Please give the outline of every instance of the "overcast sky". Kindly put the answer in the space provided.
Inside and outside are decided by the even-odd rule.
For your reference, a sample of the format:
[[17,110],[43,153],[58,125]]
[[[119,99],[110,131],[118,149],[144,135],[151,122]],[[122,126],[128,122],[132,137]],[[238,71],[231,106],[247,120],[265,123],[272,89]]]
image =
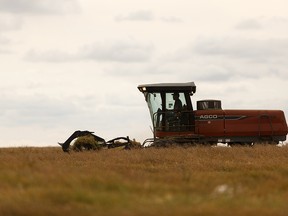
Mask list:
[[228,109],[284,109],[287,119],[288,113],[288,29],[287,0],[172,0],[165,1],[145,0],[104,0],[0,0],[0,131],[1,135],[0,146],[56,146],[58,141],[64,141],[75,130],[90,130],[106,139],[127,135],[140,141],[152,136],[150,129],[151,121],[143,95],[137,89],[138,84],[165,82],[185,82],[194,81],[197,86],[197,91],[193,98],[193,105],[199,99],[222,99],[222,107]]

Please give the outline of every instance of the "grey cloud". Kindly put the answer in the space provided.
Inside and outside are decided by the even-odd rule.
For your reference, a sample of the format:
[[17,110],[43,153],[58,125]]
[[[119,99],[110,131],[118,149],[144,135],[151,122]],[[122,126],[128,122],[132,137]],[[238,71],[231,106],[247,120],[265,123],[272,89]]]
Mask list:
[[288,18],[286,17],[259,17],[257,18],[251,18],[243,20],[236,24],[235,27],[238,30],[246,30],[244,31],[253,30],[271,31],[275,32],[275,34],[279,32],[286,31],[288,23]]
[[141,62],[149,60],[151,56],[153,49],[153,45],[149,44],[142,44],[131,41],[118,41],[120,42],[106,43],[98,43],[91,45],[84,46],[84,47],[80,49],[79,53],[81,57],[85,59],[89,59],[101,61],[105,61],[128,62]]
[[5,37],[1,35],[0,36],[0,54],[11,54],[12,52],[7,45],[10,45],[11,44],[11,40],[6,37]]
[[12,40],[7,36],[4,34],[7,33],[9,31],[13,31],[20,30],[22,27],[23,23],[20,17],[10,15],[6,14],[0,14],[0,53],[3,54],[11,54],[12,52],[8,46],[12,44]]
[[129,14],[127,15],[119,15],[115,17],[115,21],[120,21],[118,22],[123,21],[149,21],[154,20],[154,16],[152,12],[150,11],[144,10],[140,10],[142,11],[137,11]]
[[0,47],[0,54],[11,54],[12,52],[11,51],[6,49],[1,49]]
[[144,62],[149,60],[152,54],[153,50],[153,44],[143,44],[131,41],[119,41],[117,42],[109,42],[97,43],[89,45],[85,45],[76,52],[72,54],[67,53],[56,50],[51,50],[42,52],[31,50],[27,53],[24,59],[30,61],[39,61],[56,62],[79,61],[86,60],[103,61],[126,62]]
[[20,17],[16,17],[11,15],[6,15],[0,14],[0,32],[9,31],[17,30],[21,29],[21,28],[23,24],[22,19],[21,21]]
[[[158,20],[151,11],[141,10],[142,11],[137,11],[129,14],[127,15],[119,15],[114,18],[116,22],[129,21],[153,21],[157,19]],[[172,16],[166,16],[168,17],[163,17],[159,18],[160,21],[168,23],[179,23],[183,22],[180,18]]]
[[57,14],[67,12],[75,12],[79,11],[79,6],[76,0],[60,0],[62,1],[56,0],[0,0],[0,11],[4,12],[20,14],[28,14],[26,13],[39,14],[43,13],[46,14]]
[[73,116],[77,112],[77,108],[71,103],[66,101],[65,103],[61,100],[50,98],[44,95],[26,96],[21,96],[13,95],[15,96],[6,97],[2,96],[0,100],[1,106],[0,111],[0,118],[2,123],[6,125],[12,126],[19,125],[30,125],[37,124],[43,126],[47,126],[55,124]]
[[254,19],[249,19],[242,21],[236,25],[237,30],[238,29],[245,30],[254,30],[252,29],[256,30],[261,29],[263,27],[261,23],[258,20]]
[[11,41],[7,38],[5,37],[0,35],[0,44],[5,45],[10,44]]
[[193,63],[189,61],[183,62],[174,62],[172,65],[171,63],[165,66],[166,68],[165,70],[162,66],[162,71],[168,71],[168,73],[172,75],[174,74],[175,76],[175,71],[177,71],[178,77],[182,80],[188,80],[195,81],[193,80],[202,81],[212,81],[216,83],[229,81],[234,79],[236,75],[237,71],[231,66],[218,64],[217,62],[211,62],[207,61],[206,63],[202,63],[194,59]]
[[233,79],[235,76],[234,70],[231,68],[223,66],[217,65],[211,65],[204,66],[203,69],[198,70],[198,72],[199,73],[195,74],[196,79],[201,81],[206,80],[213,80],[213,82],[224,82]]
[[67,62],[71,61],[76,60],[76,56],[73,54],[71,54],[57,50],[39,51],[37,51],[33,49],[27,52],[24,58],[24,60],[28,61],[37,62],[56,62],[54,63],[61,62]]
[[187,80],[191,77],[198,80],[216,82],[242,80],[246,79],[254,81],[260,77],[275,77],[278,79],[287,79],[288,77],[287,69],[288,47],[288,39],[285,38],[261,40],[237,38],[200,38],[202,39],[195,40],[192,45],[187,45],[185,48],[179,49],[161,58],[162,65],[167,65],[165,70],[173,74],[176,70],[182,79]]
[[[135,113],[135,105],[137,110],[139,109],[139,105],[133,101],[129,103],[131,100],[131,94],[121,98],[124,101],[117,100],[120,104],[114,102],[111,98],[115,98],[115,94],[107,95],[107,103],[100,102],[96,97],[96,95],[88,96],[84,94],[80,97],[67,97],[55,98],[44,95],[12,95],[10,94],[6,96],[1,95],[0,100],[0,118],[1,124],[9,128],[19,127],[32,128],[37,128],[37,131],[42,129],[53,130],[53,128],[66,128],[66,130],[72,130],[71,128],[77,129],[102,130],[106,128],[109,138],[121,135],[130,135],[130,134],[119,132],[125,128],[121,127],[125,121],[129,126],[129,122],[132,122],[141,117]],[[136,85],[133,91],[139,96],[139,100],[143,101],[142,96],[137,92]],[[116,129],[118,134],[113,135],[113,129],[109,123],[109,122],[113,122],[114,131]],[[118,117],[117,121],[112,120]],[[97,133],[100,131],[94,131]]]
[[224,56],[234,58],[248,59],[251,61],[261,62],[270,61],[274,59],[281,58],[285,57],[287,60],[288,54],[288,39],[286,38],[273,39],[261,40],[252,39],[232,38],[222,38],[218,39],[212,38],[210,39],[201,39],[196,41],[193,50],[196,53],[202,55]]

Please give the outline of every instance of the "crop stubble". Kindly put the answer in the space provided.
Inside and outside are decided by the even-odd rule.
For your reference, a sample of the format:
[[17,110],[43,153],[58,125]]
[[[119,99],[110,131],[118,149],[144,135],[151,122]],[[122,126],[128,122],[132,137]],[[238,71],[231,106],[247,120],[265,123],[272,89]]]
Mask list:
[[155,148],[124,150],[115,149],[86,152],[73,152],[69,154],[63,153],[60,148],[6,148],[0,149],[0,215],[61,215],[65,214],[74,215],[196,215],[286,215],[288,208],[288,147],[279,147],[267,145],[259,146],[250,147],[217,148],[207,147],[187,147]]

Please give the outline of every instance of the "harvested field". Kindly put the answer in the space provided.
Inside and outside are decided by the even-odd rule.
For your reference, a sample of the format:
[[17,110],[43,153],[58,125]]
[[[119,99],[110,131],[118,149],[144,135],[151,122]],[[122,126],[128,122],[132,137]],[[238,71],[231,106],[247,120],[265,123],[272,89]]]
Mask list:
[[243,215],[287,215],[288,209],[288,147],[264,146],[257,146],[251,147],[236,147],[230,148],[194,147],[186,148],[178,147],[123,150],[115,149],[86,152],[71,152],[71,154],[63,153],[60,148],[6,148],[0,149],[0,215],[67,215],[71,216],[90,215],[146,215]]

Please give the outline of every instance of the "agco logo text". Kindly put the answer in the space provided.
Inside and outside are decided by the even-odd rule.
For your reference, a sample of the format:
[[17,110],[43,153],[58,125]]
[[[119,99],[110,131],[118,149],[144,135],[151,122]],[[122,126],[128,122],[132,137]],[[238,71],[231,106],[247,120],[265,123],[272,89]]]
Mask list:
[[218,115],[200,115],[200,119],[202,120],[211,119],[217,119],[218,117]]

